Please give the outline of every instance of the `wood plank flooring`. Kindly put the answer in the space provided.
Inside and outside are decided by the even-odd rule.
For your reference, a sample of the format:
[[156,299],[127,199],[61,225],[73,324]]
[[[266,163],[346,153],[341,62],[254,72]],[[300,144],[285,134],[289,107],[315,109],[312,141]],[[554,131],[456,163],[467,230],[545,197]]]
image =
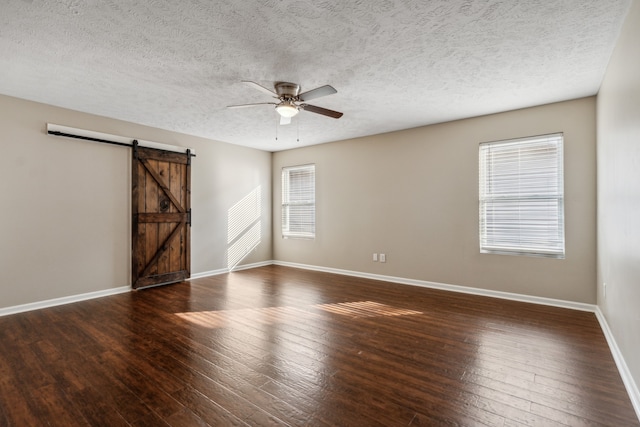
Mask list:
[[270,266],[9,316],[0,318],[0,426],[488,426],[640,426],[594,314],[276,266]]

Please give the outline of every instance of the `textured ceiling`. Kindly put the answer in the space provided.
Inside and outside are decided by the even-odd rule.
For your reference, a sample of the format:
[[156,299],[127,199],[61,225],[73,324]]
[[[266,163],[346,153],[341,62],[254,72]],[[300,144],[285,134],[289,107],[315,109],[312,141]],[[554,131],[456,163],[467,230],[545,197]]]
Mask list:
[[[148,0],[2,0],[0,7],[0,93],[179,132],[272,151],[380,133],[592,95],[597,92],[631,0],[541,0],[521,1],[473,0],[182,0],[178,1]],[[277,126],[277,113],[269,106],[227,110],[226,105],[271,101],[267,95],[239,82],[250,79],[270,88],[275,80],[300,83],[303,92],[330,83],[339,93],[310,101],[314,105],[344,112],[338,120],[303,111],[288,126]]]

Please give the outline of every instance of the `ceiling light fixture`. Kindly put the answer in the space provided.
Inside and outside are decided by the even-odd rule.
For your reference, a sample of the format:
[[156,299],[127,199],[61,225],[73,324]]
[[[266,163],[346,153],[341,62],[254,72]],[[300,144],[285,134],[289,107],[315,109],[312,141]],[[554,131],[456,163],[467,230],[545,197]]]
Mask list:
[[289,101],[283,101],[275,107],[277,112],[283,117],[291,118],[298,114],[299,110],[297,106],[293,102]]

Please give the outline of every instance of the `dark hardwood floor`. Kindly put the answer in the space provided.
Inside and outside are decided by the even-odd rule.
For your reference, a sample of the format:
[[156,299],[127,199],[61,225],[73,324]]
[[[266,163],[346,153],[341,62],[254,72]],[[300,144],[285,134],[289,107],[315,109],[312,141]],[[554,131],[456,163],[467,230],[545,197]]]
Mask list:
[[303,426],[557,426],[639,426],[638,421],[594,313],[480,297],[276,266],[270,266],[9,316],[0,317],[0,425],[5,426]]

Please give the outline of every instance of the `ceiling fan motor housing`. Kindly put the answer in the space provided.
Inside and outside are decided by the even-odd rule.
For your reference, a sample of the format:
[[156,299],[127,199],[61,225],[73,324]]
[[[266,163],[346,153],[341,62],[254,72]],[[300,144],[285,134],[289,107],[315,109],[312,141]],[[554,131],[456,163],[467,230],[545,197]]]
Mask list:
[[284,82],[276,82],[274,87],[279,98],[284,99],[296,99],[300,92],[300,85],[294,83]]

